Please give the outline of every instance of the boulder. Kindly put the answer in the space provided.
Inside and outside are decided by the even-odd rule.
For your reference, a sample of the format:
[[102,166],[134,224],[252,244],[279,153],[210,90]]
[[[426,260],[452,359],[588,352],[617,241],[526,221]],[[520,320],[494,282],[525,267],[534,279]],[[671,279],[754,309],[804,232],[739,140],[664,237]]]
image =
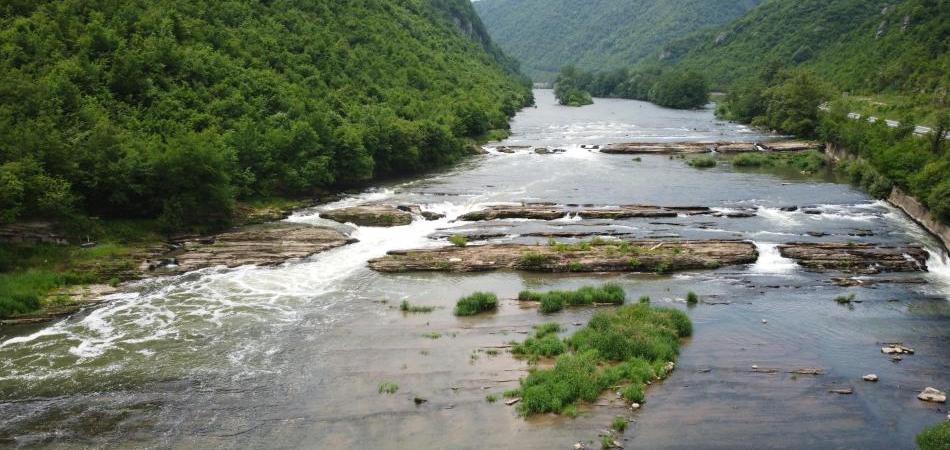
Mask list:
[[923,401],[939,403],[946,403],[946,393],[935,388],[931,387],[927,387],[916,397]]
[[875,382],[879,381],[879,377],[875,374],[869,374],[862,377],[863,380],[869,382]]
[[325,211],[320,213],[320,217],[342,223],[352,223],[358,226],[379,227],[387,227],[408,225],[412,223],[412,213],[392,206],[384,205],[368,205]]

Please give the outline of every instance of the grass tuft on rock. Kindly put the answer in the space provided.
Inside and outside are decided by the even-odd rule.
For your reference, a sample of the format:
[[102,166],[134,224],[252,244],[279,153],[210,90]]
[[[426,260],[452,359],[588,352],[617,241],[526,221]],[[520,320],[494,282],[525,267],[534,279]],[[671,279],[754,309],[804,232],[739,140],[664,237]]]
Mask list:
[[378,389],[378,393],[383,394],[394,394],[398,391],[399,387],[395,383],[387,382],[379,385]]
[[920,450],[950,450],[950,420],[942,423],[925,428],[921,433],[917,435],[915,440],[917,445]]
[[465,236],[461,235],[453,235],[448,239],[451,244],[457,247],[466,247],[468,244],[468,240]]
[[477,292],[469,296],[459,299],[454,312],[456,316],[472,316],[485,312],[496,311],[498,302],[497,296],[493,293],[481,292]]
[[853,294],[846,295],[842,295],[835,298],[835,301],[840,304],[851,304],[856,298],[856,294],[851,293]]
[[546,292],[523,291],[519,295],[519,300],[540,302],[540,310],[544,313],[553,313],[561,310],[566,306],[578,306],[591,305],[597,303],[604,303],[618,305],[622,305],[626,297],[621,285],[613,283],[608,283],[598,287],[586,286],[574,291],[567,291],[557,290]]
[[614,310],[596,312],[587,325],[564,341],[570,351],[558,357],[553,368],[531,370],[526,378],[522,379],[519,390],[522,400],[519,407],[520,413],[526,416],[543,413],[562,413],[581,401],[594,402],[606,389],[619,385],[627,385],[622,391],[629,401],[643,402],[643,386],[649,381],[665,377],[677,355],[680,340],[691,335],[692,325],[688,317],[681,311],[665,308],[655,308],[647,304],[631,304]]

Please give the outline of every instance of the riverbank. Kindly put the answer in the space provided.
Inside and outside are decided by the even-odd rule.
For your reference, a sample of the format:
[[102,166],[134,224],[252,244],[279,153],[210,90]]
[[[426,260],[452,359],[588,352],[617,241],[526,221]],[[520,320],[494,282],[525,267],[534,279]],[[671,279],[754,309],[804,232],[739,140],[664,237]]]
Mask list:
[[[921,202],[897,186],[893,186],[885,201],[889,203],[902,211],[915,222],[927,231],[940,242],[945,250],[950,251],[950,227],[941,221]],[[861,160],[861,158],[849,152],[845,149],[831,143],[825,143],[825,153],[830,160],[837,163],[843,160]]]

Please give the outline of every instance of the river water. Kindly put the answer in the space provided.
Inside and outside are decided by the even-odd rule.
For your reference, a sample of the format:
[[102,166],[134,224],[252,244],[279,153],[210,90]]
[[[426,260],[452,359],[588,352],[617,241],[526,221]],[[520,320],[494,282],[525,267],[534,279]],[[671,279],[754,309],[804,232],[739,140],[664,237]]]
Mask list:
[[[581,146],[634,141],[757,140],[768,138],[747,127],[716,121],[710,111],[670,111],[643,102],[599,99],[587,108],[557,107],[550,91],[536,91],[538,107],[524,110],[512,121],[514,135],[503,144],[565,148],[561,155],[538,155],[526,148],[510,155],[494,151],[440,173],[374,188],[336,203],[298,212],[287,220],[341,227],[360,242],[275,268],[208,269],[176,277],[142,281],[106,305],[50,325],[0,329],[0,446],[59,448],[344,448],[373,449],[506,448],[532,449],[571,448],[576,441],[593,442],[616,414],[634,419],[624,436],[626,448],[913,448],[913,437],[923,426],[943,420],[947,412],[914,398],[925,387],[950,388],[950,269],[936,242],[895,209],[829,177],[737,171],[725,163],[708,170],[693,169],[680,159],[599,154]],[[546,416],[524,420],[510,407],[484,399],[516,386],[527,365],[507,354],[484,351],[522,338],[538,322],[557,321],[572,331],[593,312],[582,308],[545,317],[513,300],[521,289],[571,288],[607,280],[622,283],[630,299],[649,294],[655,303],[687,310],[695,325],[694,337],[684,344],[676,372],[664,382],[649,388],[645,406],[635,414],[618,402],[588,408],[576,419]],[[560,275],[516,273],[383,275],[368,270],[366,261],[389,250],[447,245],[431,236],[446,229],[506,234],[495,241],[534,242],[525,233],[540,231],[611,231],[641,238],[720,238],[753,240],[762,254],[756,264],[672,275]],[[851,288],[838,287],[828,280],[836,274],[808,272],[778,255],[776,244],[795,241],[919,243],[932,250],[930,274],[871,276],[906,281]],[[526,201],[610,205],[638,203],[673,206],[704,205],[724,210],[758,207],[756,218],[732,219],[699,216],[660,220],[593,221],[575,218],[545,223],[517,220],[473,224],[453,221],[459,215],[491,203]],[[387,229],[337,225],[319,218],[322,209],[373,202],[413,204],[448,215],[446,219]],[[456,298],[480,290],[495,291],[502,300],[498,314],[460,320],[451,313]],[[917,350],[897,364],[880,352],[881,343],[898,341]],[[397,307],[401,300],[439,307],[431,314],[403,315]],[[694,290],[707,302],[688,309],[682,297]],[[843,307],[832,299],[852,292],[861,303]],[[781,211],[783,206],[812,206],[822,214]],[[823,368],[824,375],[797,375],[789,372],[808,367]],[[396,394],[379,394],[380,383],[397,383]],[[829,389],[853,386],[853,395],[830,394]],[[869,372],[881,376],[877,384],[860,381]]]

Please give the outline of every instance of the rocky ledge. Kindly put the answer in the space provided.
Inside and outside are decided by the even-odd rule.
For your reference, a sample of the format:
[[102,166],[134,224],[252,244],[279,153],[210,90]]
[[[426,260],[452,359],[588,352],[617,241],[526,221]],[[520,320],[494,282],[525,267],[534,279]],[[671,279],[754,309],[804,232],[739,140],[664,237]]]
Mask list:
[[342,223],[352,223],[358,226],[381,227],[388,227],[408,225],[412,223],[413,217],[411,212],[393,206],[385,205],[368,205],[324,211],[320,213],[320,217],[330,220]]
[[710,269],[728,265],[754,263],[759,255],[751,242],[718,240],[692,241],[631,241],[607,240],[595,243],[540,245],[498,244],[389,252],[386,256],[369,261],[369,267],[376,271],[392,273],[422,271],[461,272],[477,272],[499,270],[519,270],[539,272],[664,272],[700,269]]
[[714,214],[709,207],[668,207],[645,205],[627,205],[616,207],[574,207],[545,203],[536,203],[512,206],[508,205],[492,206],[482,210],[468,213],[458,219],[466,221],[479,221],[505,219],[555,220],[571,215],[577,215],[586,219],[611,219],[676,217],[681,214],[691,215]]
[[600,150],[601,153],[614,154],[682,154],[709,153],[715,151],[721,153],[738,153],[759,151],[770,152],[782,152],[812,150],[820,150],[824,148],[819,142],[805,141],[775,141],[758,143],[744,142],[694,142],[672,143],[626,143],[612,144]]
[[353,242],[344,234],[336,230],[304,224],[284,223],[272,223],[252,226],[220,234],[212,238],[208,238],[182,243],[180,249],[164,255],[159,260],[147,260],[142,267],[143,272],[182,273],[208,267],[220,266],[235,267],[247,265],[273,265],[292,259],[305,257]]
[[871,244],[833,243],[792,243],[779,246],[780,254],[784,257],[792,259],[805,268],[815,270],[837,270],[845,272],[868,274],[874,274],[886,272],[919,272],[927,270],[926,262],[928,258],[928,254],[922,247],[914,245],[902,246],[878,246]]

